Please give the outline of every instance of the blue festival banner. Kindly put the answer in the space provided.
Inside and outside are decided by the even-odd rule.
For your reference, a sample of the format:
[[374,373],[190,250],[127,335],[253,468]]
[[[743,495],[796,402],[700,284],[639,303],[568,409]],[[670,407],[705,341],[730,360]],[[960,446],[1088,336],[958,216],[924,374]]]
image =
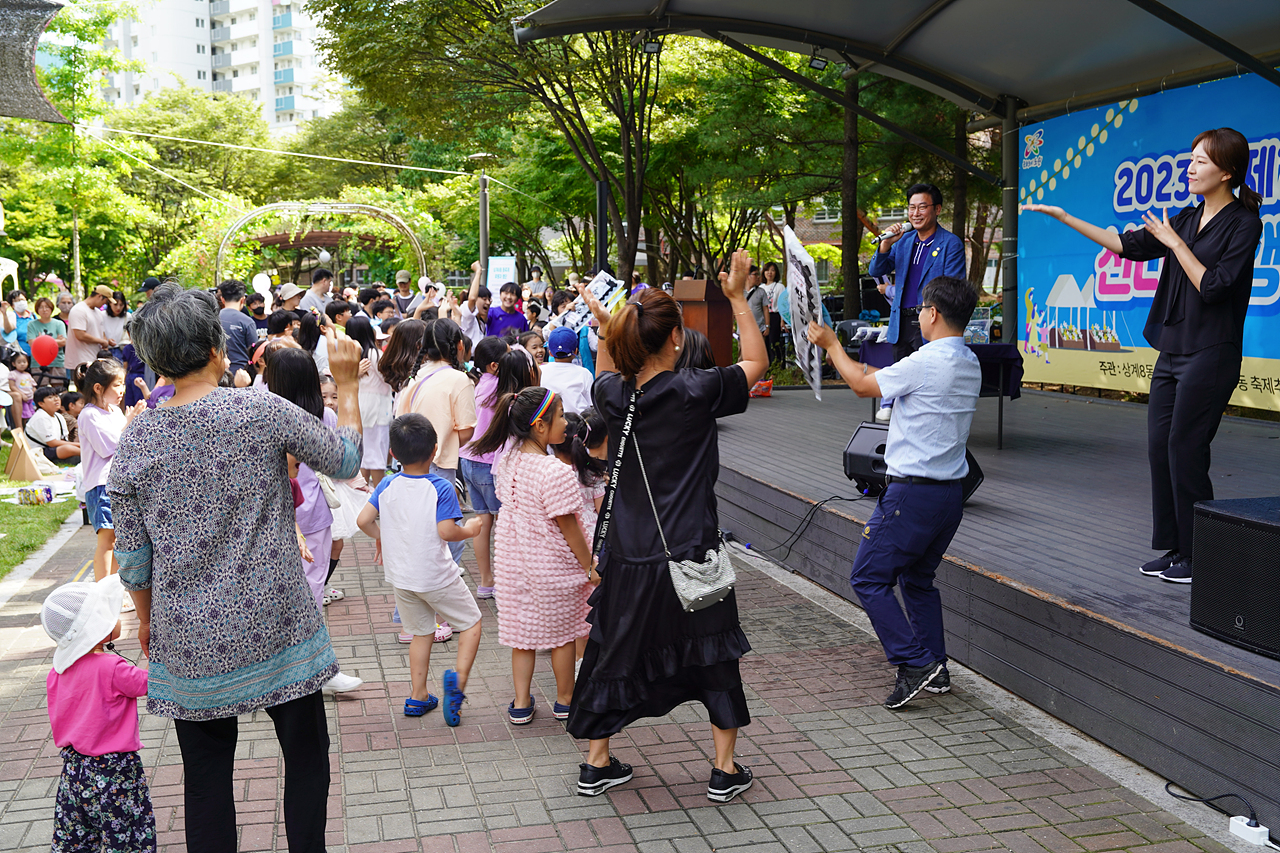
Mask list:
[[[1239,130],[1251,143],[1251,166],[1245,182],[1262,196],[1263,235],[1256,254],[1252,296],[1245,326],[1242,373],[1232,404],[1280,411],[1280,87],[1249,75],[1166,92],[1074,114],[1023,127],[1019,200],[1060,206],[1075,216],[1118,233],[1142,227],[1143,211],[1174,213],[1201,200],[1188,192],[1186,170],[1195,136],[1204,129],[1226,126]],[[1124,260],[1042,213],[1023,212],[1019,229],[1019,338],[1027,380],[1147,392],[1157,354],[1141,336],[1163,261],[1135,262]]]

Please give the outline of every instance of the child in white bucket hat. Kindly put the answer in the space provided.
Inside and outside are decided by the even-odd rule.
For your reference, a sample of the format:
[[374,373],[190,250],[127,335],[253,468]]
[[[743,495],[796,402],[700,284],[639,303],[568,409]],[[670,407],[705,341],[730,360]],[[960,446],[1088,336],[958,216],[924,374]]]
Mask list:
[[119,614],[124,592],[118,576],[112,573],[99,582],[69,582],[50,593],[41,609],[41,622],[47,634],[57,643],[52,669],[47,678],[48,711],[55,745],[60,746],[64,764],[56,799],[52,852],[105,848],[115,851],[156,851],[155,821],[141,762],[137,698],[147,694],[147,672],[114,652],[111,642],[119,636]]

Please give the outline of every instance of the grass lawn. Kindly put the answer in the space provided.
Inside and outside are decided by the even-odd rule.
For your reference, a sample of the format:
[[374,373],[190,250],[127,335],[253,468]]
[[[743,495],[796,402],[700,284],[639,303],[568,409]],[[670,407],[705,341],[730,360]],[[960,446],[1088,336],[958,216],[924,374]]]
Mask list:
[[[74,501],[36,506],[22,506],[0,501],[0,531],[6,534],[0,541],[0,578],[4,577],[16,566],[25,560],[28,555],[42,547],[73,511],[78,512],[77,505]],[[9,448],[4,446],[0,451],[0,471],[7,462]],[[0,476],[0,487],[24,485]]]

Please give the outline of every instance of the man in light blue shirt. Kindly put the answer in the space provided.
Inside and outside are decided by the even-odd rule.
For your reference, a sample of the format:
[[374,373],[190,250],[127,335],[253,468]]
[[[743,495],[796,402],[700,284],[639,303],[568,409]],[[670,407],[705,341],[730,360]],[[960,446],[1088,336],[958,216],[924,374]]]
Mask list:
[[[963,510],[962,480],[969,471],[964,452],[981,385],[981,371],[977,358],[964,343],[963,332],[978,301],[975,290],[963,279],[939,275],[923,287],[919,320],[924,346],[889,367],[877,370],[848,357],[830,327],[810,324],[808,339],[825,350],[844,380],[861,397],[895,397],[896,405],[886,444],[887,486],[863,532],[851,573],[851,583],[882,644],[889,662],[899,668],[895,688],[884,705],[898,710],[923,690],[941,694],[949,690],[940,595],[933,584],[935,572],[959,525]],[[905,615],[894,594],[894,586],[901,584]]]

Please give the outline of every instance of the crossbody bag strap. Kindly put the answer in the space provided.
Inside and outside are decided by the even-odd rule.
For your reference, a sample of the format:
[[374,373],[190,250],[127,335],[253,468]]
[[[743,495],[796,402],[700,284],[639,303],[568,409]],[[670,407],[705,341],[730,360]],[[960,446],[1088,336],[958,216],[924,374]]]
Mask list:
[[593,545],[593,553],[599,554],[607,536],[622,462],[626,447],[632,431],[638,395],[638,387],[634,387],[630,399],[619,440],[619,449],[612,468],[606,490],[599,523]]

